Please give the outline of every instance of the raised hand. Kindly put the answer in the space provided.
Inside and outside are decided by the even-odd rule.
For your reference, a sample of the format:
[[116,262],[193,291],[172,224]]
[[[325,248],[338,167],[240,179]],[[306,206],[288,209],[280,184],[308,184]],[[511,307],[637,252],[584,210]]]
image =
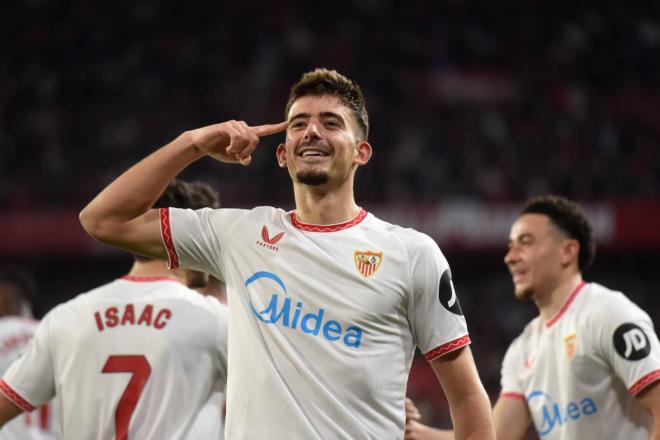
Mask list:
[[270,135],[285,131],[288,124],[286,121],[280,123],[255,126],[249,126],[243,121],[230,120],[225,122],[196,129],[188,132],[197,148],[219,161],[229,163],[239,163],[243,165],[249,165],[252,160],[252,155],[261,137]]

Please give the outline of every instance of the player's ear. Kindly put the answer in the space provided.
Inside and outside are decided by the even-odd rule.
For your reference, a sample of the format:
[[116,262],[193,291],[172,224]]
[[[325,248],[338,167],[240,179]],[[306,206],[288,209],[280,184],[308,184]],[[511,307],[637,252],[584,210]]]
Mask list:
[[361,141],[356,144],[353,162],[359,166],[364,165],[369,161],[372,155],[372,148],[370,144],[366,141]]
[[278,164],[281,168],[285,168],[287,166],[286,161],[286,152],[285,145],[283,144],[279,144],[276,150],[276,156],[278,163]]
[[578,241],[574,239],[567,239],[563,244],[561,249],[561,253],[560,260],[563,267],[569,266],[574,263],[578,266],[579,251],[580,245]]

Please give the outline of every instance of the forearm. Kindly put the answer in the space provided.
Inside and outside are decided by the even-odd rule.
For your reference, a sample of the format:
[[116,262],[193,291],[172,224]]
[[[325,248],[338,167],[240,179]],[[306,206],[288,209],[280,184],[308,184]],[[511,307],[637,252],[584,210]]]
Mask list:
[[490,402],[485,392],[476,391],[465,395],[461,398],[454,402],[450,402],[450,407],[454,428],[454,435],[456,439],[495,439],[495,435],[493,429],[493,420]]
[[655,411],[652,411],[652,421],[649,438],[651,440],[660,440],[660,409],[654,407]]
[[193,143],[188,133],[184,133],[176,139],[153,153],[126,171],[108,186],[87,205],[80,214],[80,220],[86,231],[96,238],[105,241],[106,235],[111,233],[112,225],[132,220],[148,211],[163,192],[171,180],[190,164],[205,155]]
[[656,381],[636,396],[640,401],[645,409],[651,414],[652,420],[651,431],[649,437],[652,440],[660,440],[660,381]]

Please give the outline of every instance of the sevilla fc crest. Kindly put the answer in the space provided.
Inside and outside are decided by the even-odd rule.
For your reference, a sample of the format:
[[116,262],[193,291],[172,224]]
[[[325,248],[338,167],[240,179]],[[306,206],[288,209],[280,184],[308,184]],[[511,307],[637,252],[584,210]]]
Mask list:
[[576,335],[575,333],[564,337],[564,341],[566,354],[568,359],[572,360],[575,354],[577,346],[576,345],[577,341],[576,340]]
[[357,251],[356,249],[354,258],[356,266],[359,272],[365,277],[369,277],[375,273],[378,269],[382,261],[383,254],[382,252],[364,251]]

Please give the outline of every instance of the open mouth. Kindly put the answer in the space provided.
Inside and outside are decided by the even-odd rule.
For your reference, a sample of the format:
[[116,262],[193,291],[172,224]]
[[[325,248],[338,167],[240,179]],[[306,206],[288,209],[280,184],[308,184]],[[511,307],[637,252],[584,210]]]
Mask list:
[[514,283],[519,281],[524,277],[527,272],[528,271],[522,270],[514,270],[512,271],[511,272],[512,278]]
[[308,145],[302,146],[298,149],[297,154],[299,157],[306,158],[319,158],[326,157],[330,156],[331,150],[326,146],[319,144],[314,145]]
[[312,148],[304,148],[299,151],[298,155],[301,157],[305,158],[310,157],[325,157],[330,156],[328,152],[323,150]]

